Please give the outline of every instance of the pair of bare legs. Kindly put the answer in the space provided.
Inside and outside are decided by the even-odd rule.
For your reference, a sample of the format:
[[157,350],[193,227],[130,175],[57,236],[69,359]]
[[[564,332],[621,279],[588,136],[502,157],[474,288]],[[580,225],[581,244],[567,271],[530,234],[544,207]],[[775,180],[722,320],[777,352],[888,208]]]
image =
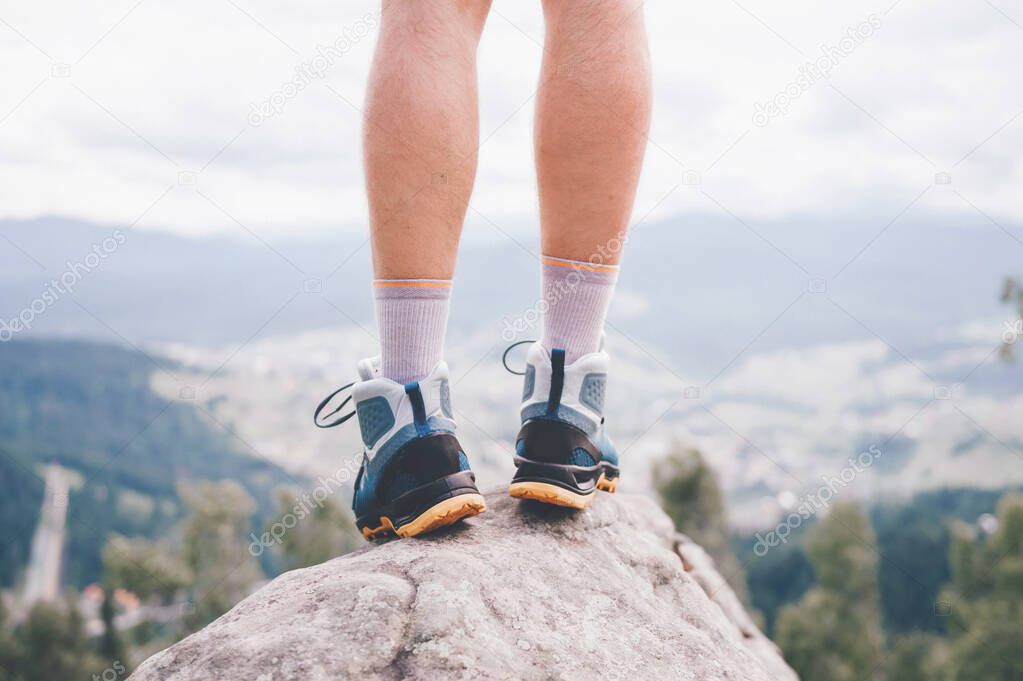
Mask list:
[[[352,501],[358,527],[369,540],[392,532],[403,537],[417,536],[486,510],[467,459],[455,437],[443,355],[444,331],[458,244],[475,177],[479,139],[476,51],[492,0],[383,0],[381,27],[367,95],[364,148],[375,276],[374,295],[381,338],[380,364],[360,363],[360,381],[351,387],[367,452]],[[543,0],[546,25],[544,56],[536,102],[535,145],[543,252],[542,287],[547,290],[577,274],[571,295],[544,296],[552,303],[544,315],[544,337],[529,350],[536,381],[523,398],[523,424],[516,442],[516,472],[508,494],[582,509],[598,489],[615,491],[618,458],[603,435],[602,401],[607,355],[597,349],[615,279],[620,249],[637,186],[650,116],[650,78],[641,0]],[[321,424],[320,413],[336,392],[316,409],[319,426],[339,425],[353,414]],[[541,465],[533,461],[534,445],[544,452]],[[527,419],[539,407],[549,419]],[[581,451],[594,464],[584,468]]]
[[[475,176],[479,143],[476,50],[490,7],[490,0],[383,0],[380,34],[367,95],[364,147],[375,276],[380,279],[450,279],[453,274],[458,244]],[[621,251],[605,247],[622,236],[628,224],[640,172],[650,117],[650,82],[648,53],[640,0],[543,0],[546,32],[535,119],[535,148],[543,254],[585,262],[600,253],[605,264],[616,264]]]

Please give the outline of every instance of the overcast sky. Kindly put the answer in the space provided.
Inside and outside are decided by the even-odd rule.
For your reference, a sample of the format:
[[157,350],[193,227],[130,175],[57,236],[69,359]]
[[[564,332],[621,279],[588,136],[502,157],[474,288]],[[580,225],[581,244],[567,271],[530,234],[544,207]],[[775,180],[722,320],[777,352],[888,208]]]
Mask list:
[[[120,0],[103,3],[3,1],[0,5],[0,173],[0,218],[28,218],[54,214],[101,223],[121,223],[188,234],[238,233],[240,224],[261,235],[303,234],[332,229],[364,230],[366,210],[359,157],[360,111],[379,13],[376,1]],[[655,116],[635,219],[727,211],[748,220],[857,215],[885,221],[904,211],[980,213],[997,222],[1023,220],[1023,81],[1023,3],[1018,0],[911,0],[835,3],[747,0],[706,3],[648,0],[646,8],[655,72]],[[526,228],[536,219],[530,133],[543,30],[538,1],[496,0],[480,49],[483,146],[470,223],[488,219],[510,229]],[[276,96],[297,70],[343,35],[345,49],[309,87],[277,101],[281,110],[259,120],[252,108]],[[787,88],[791,94],[784,112],[766,106]],[[808,63],[830,71],[826,79],[804,69]],[[935,175],[950,172],[951,184],[935,183]]]

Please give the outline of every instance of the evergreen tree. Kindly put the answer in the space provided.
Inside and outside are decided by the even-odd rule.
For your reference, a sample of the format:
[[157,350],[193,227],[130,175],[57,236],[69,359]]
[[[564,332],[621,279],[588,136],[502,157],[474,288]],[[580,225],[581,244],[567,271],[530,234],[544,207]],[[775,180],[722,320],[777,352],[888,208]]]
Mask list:
[[826,518],[811,531],[806,547],[816,575],[816,585],[806,593],[798,603],[784,607],[778,615],[775,638],[786,658],[804,681],[867,681],[877,676],[882,660],[882,633],[877,592],[877,566],[875,538],[866,515],[854,503],[836,503]]
[[99,644],[99,655],[111,665],[119,663],[126,668],[130,667],[127,651],[116,628],[115,621],[116,612],[113,587],[104,588],[104,595],[100,611],[101,618],[104,628]]
[[20,649],[20,663],[13,677],[22,681],[59,681],[89,676],[90,670],[102,670],[106,665],[90,651],[84,630],[84,620],[72,600],[62,605],[39,602],[32,607],[25,622],[14,632]]
[[225,612],[249,593],[252,587],[263,575],[247,541],[251,517],[255,508],[253,500],[239,484],[232,481],[210,482],[204,481],[196,485],[182,484],[180,494],[189,512],[183,526],[183,560],[194,576],[192,591],[192,607],[184,620],[189,630],[200,628]]
[[703,547],[714,560],[719,571],[743,602],[748,598],[745,574],[731,546],[729,524],[724,497],[717,477],[698,450],[678,448],[662,460],[654,463],[653,476],[662,507],[674,522],[678,531],[688,536]]
[[166,602],[194,579],[190,571],[178,556],[161,544],[141,538],[129,538],[114,534],[108,540],[102,552],[104,582],[110,586],[123,588],[134,593],[143,601],[155,598]]
[[892,681],[947,681],[948,654],[947,645],[943,638],[932,634],[914,633],[900,636],[894,640],[889,658],[888,673],[886,678]]
[[20,665],[19,652],[8,628],[6,608],[2,597],[0,597],[0,681],[15,681],[17,671]]
[[960,524],[955,530],[951,552],[953,581],[941,596],[950,618],[952,681],[1016,681],[1023,677],[1023,575],[1023,495],[1006,495],[999,504],[997,530],[989,537],[981,536],[972,528]]
[[355,525],[352,515],[332,498],[328,497],[320,500],[295,495],[291,490],[282,488],[277,490],[279,513],[276,521],[268,526],[263,536],[273,542],[279,542],[286,569],[295,569],[318,564],[352,551],[363,542]]

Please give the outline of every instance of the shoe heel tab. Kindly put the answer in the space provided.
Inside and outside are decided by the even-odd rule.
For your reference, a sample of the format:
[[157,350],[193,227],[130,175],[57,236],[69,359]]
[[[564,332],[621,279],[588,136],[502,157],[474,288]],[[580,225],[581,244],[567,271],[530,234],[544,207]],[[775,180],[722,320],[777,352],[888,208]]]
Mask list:
[[550,352],[550,358],[552,369],[552,374],[560,373],[563,376],[566,364],[566,351],[561,348],[553,348]]
[[550,417],[555,417],[559,409],[563,391],[565,374],[565,363],[566,353],[564,349],[558,348],[553,348],[550,353],[552,370],[551,372],[550,389],[548,398],[546,414]]
[[423,435],[428,431],[428,427],[426,413],[425,404],[420,385],[418,381],[414,381],[409,383],[405,384],[404,389],[406,394],[409,398],[413,414],[413,420],[418,434]]

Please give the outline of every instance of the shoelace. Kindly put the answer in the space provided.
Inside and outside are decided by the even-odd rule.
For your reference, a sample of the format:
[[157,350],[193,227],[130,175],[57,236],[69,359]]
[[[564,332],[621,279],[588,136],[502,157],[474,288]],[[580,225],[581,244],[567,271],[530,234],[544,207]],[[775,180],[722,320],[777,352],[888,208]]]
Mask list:
[[526,373],[524,370],[520,372],[515,371],[510,368],[507,363],[507,357],[510,351],[516,347],[527,343],[531,344],[537,341],[534,339],[528,339],[513,343],[507,347],[502,356],[502,363],[506,371],[514,375],[522,376]]
[[[314,424],[320,428],[329,428],[337,426],[349,420],[358,413],[354,409],[350,412],[339,417],[335,420],[321,424],[321,413],[334,398],[344,391],[352,387],[356,382],[352,382],[336,390],[323,399],[316,408],[314,412]],[[334,409],[322,417],[323,418],[329,418],[337,414],[352,400],[352,395],[348,395],[346,399]]]

